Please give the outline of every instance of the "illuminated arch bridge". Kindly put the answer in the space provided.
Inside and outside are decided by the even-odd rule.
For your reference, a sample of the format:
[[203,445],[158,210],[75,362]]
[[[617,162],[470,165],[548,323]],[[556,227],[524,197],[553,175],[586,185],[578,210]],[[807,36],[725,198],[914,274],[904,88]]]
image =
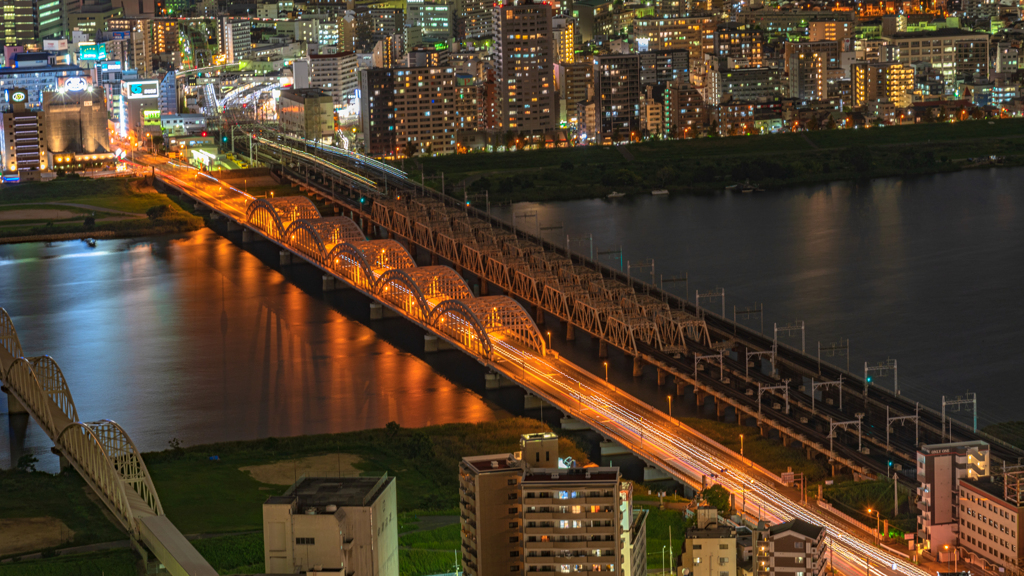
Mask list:
[[24,408],[54,443],[56,450],[67,463],[74,467],[133,541],[145,544],[174,576],[218,574],[167,519],[147,468],[138,449],[123,428],[113,421],[81,422],[63,371],[50,356],[25,358],[10,316],[0,307],[0,381],[14,412]]
[[506,296],[476,297],[459,273],[447,266],[418,266],[403,245],[393,240],[366,240],[358,225],[348,217],[320,217],[318,209],[307,197],[259,198],[250,203],[247,210],[247,223],[270,237],[285,244],[317,264],[418,322],[428,325],[472,352],[491,358],[497,345],[524,348],[543,354],[545,349],[543,337],[530,317],[518,302]]

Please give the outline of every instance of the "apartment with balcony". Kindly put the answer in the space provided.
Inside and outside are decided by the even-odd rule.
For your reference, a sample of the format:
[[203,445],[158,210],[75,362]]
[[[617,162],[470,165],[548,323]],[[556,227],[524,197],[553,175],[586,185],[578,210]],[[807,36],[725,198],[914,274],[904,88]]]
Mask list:
[[2,131],[0,131],[0,150],[3,154],[3,174],[18,174],[21,180],[39,180],[41,171],[48,170],[44,133],[43,113],[26,110],[25,103],[28,98],[28,91],[24,89],[11,89],[8,93],[11,104],[11,111],[2,115]]
[[696,512],[696,522],[686,533],[682,546],[682,550],[677,562],[679,572],[686,570],[693,576],[736,576],[738,572],[737,530],[735,526],[725,523],[720,523],[718,510],[708,506],[699,506]]
[[787,522],[771,526],[762,521],[753,533],[753,543],[754,573],[758,576],[822,576],[825,572],[828,560],[827,530],[823,527],[815,525],[799,519],[794,519]]
[[976,480],[989,477],[990,471],[990,446],[982,440],[921,446],[917,454],[917,492],[919,509],[917,538],[919,548],[937,553],[947,546],[952,547],[956,545],[959,521],[958,483],[959,479]]
[[460,502],[463,568],[469,576],[535,572],[598,572],[631,576],[644,576],[646,572],[646,513],[632,508],[631,485],[621,482],[618,468],[606,467],[567,468],[558,455],[558,438],[552,433],[523,434],[518,453],[465,457],[460,464]]

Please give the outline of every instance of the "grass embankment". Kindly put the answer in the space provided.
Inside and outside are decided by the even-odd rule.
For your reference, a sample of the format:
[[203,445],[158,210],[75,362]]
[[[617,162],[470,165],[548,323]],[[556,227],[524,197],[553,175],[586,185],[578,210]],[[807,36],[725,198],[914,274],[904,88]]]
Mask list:
[[828,502],[841,511],[871,527],[876,524],[874,513],[868,513],[867,510],[879,511],[880,520],[890,520],[890,532],[894,529],[902,533],[893,536],[901,539],[903,533],[915,530],[917,521],[916,511],[912,509],[909,500],[909,493],[903,491],[899,495],[899,515],[894,517],[893,482],[883,479],[874,481],[844,481],[824,488],[824,495]]
[[999,439],[1009,443],[1017,447],[1024,449],[1024,421],[1012,421],[991,425],[983,428],[983,431]]
[[739,455],[741,445],[740,434],[744,434],[743,445],[743,456],[777,474],[781,474],[791,467],[793,472],[803,472],[809,482],[824,478],[828,473],[827,467],[818,460],[809,460],[801,449],[782,446],[780,441],[761,437],[756,428],[747,427],[700,418],[681,418],[680,421],[702,433]]
[[602,197],[613,191],[647,194],[653,189],[665,188],[674,193],[709,193],[721,191],[725,185],[745,181],[772,188],[843,180],[918,175],[959,170],[974,164],[966,160],[994,155],[1004,157],[1003,165],[1024,166],[1024,119],[961,122],[953,124],[925,124],[853,130],[828,130],[791,134],[646,142],[625,146],[634,159],[627,160],[614,146],[440,156],[432,158],[418,158],[405,164],[410,176],[418,179],[420,163],[424,167],[428,185],[440,189],[442,171],[450,192],[456,183],[473,180],[468,189],[473,192],[489,190],[491,203],[577,199]]
[[[204,224],[202,218],[189,213],[165,195],[158,192],[142,180],[119,178],[97,179],[66,177],[47,182],[29,182],[0,188],[0,239],[30,236],[48,236],[60,234],[89,234],[108,231],[118,237],[124,237],[186,232],[198,229]],[[26,218],[3,218],[3,212],[11,215],[25,214]],[[151,211],[160,206],[168,207],[157,212]]]

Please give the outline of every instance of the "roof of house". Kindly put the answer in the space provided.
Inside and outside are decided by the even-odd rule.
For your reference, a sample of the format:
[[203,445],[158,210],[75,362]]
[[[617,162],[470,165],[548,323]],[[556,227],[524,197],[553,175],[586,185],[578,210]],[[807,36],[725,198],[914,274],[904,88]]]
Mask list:
[[768,531],[773,535],[781,534],[788,531],[792,531],[811,539],[817,539],[826,528],[814,525],[808,522],[798,519],[794,519],[784,523],[772,526]]

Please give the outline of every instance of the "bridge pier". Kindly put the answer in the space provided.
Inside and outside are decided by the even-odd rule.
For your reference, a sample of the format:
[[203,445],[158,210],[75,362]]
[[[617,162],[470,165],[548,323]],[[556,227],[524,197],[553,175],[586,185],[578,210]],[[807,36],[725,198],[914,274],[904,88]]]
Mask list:
[[704,406],[707,395],[707,392],[700,391],[695,389],[694,393],[696,401],[696,405],[699,410]]
[[384,316],[383,305],[378,303],[370,303],[369,307],[370,309],[370,320],[381,320]]
[[256,234],[251,230],[247,228],[244,228],[242,234],[242,243],[250,243],[256,241]]
[[608,356],[607,346],[607,342],[603,339],[599,341],[599,345],[598,358],[607,358]]
[[414,242],[410,241],[408,242],[410,255],[414,260],[417,258],[417,246]]
[[600,442],[600,452],[601,456],[611,456],[626,455],[630,454],[629,450],[620,444],[609,440]]
[[17,398],[11,393],[4,390],[6,392],[8,403],[8,414],[24,414],[28,413],[28,412]]
[[438,265],[438,258],[436,253],[431,253],[430,255],[431,257],[430,262],[432,266],[434,266]]
[[643,376],[643,360],[639,354],[633,358],[633,376],[634,378]]
[[538,397],[531,394],[527,394],[524,398],[524,410],[539,409],[546,405],[546,402],[542,399]]
[[587,431],[591,429],[587,424],[573,417],[563,417],[560,421],[560,427],[565,430],[576,431]]
[[723,401],[716,397],[714,399],[716,414],[716,421],[722,421],[725,411],[727,408],[727,404]]
[[660,481],[673,480],[673,477],[659,468],[648,466],[644,468],[644,482]]
[[335,291],[347,289],[348,287],[344,282],[331,275],[325,274],[322,277],[322,291],[325,292]]
[[481,296],[485,296],[489,295],[488,283],[486,279],[482,277],[479,277],[479,292]]
[[544,323],[544,312],[540,305],[534,305],[535,317],[535,322],[538,326],[542,326]]
[[573,324],[570,322],[566,322],[566,341],[575,341],[575,332]]
[[229,219],[227,222],[227,231],[232,232],[243,230],[243,227],[239,224]]
[[660,368],[657,368],[657,382],[658,386],[664,385],[666,381],[667,372]]
[[291,252],[287,250],[279,250],[279,265],[284,266],[291,265],[293,262],[293,256]]
[[[492,372],[485,375],[485,389],[491,390],[509,387],[514,387],[515,383],[502,374],[494,372]],[[435,349],[432,351],[437,351],[436,345],[437,341],[437,337],[433,337]]]

